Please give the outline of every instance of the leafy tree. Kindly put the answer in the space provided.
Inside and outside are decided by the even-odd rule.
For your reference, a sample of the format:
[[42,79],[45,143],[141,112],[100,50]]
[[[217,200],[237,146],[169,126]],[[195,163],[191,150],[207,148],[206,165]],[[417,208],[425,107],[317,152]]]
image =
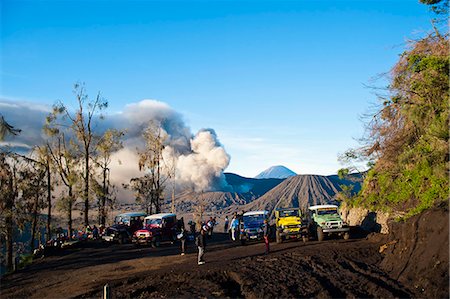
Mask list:
[[409,49],[405,51],[393,69],[388,98],[382,98],[382,106],[373,117],[369,125],[370,133],[365,145],[358,152],[362,155],[376,162],[368,173],[358,200],[362,204],[383,208],[406,210],[412,215],[432,206],[437,201],[448,199],[449,179],[449,128],[449,65],[448,36],[435,33],[413,43]]
[[131,189],[135,191],[136,195],[136,201],[141,204],[148,214],[153,214],[153,208],[156,213],[160,213],[165,184],[169,176],[165,174],[168,171],[163,160],[162,152],[164,148],[167,136],[160,126],[154,122],[150,122],[148,126],[143,132],[143,136],[145,143],[145,148],[138,153],[139,157],[139,170],[144,171],[145,175],[141,177],[131,179],[130,183]]
[[[6,269],[11,272],[13,268],[13,233],[15,213],[15,204],[18,194],[17,179],[16,157],[11,155],[11,153],[3,150],[0,153],[0,201],[1,229],[2,239],[6,240],[4,242],[6,249]],[[16,135],[22,131],[15,128],[5,121],[3,116],[0,114],[0,141],[3,141],[7,135]]]
[[66,134],[62,133],[53,136],[52,142],[48,144],[48,150],[52,159],[52,163],[56,172],[59,177],[59,180],[66,189],[62,191],[60,199],[58,203],[58,208],[66,213],[69,236],[72,236],[73,226],[72,211],[77,198],[76,186],[80,182],[78,164],[79,158],[72,142],[67,139]]
[[35,247],[36,233],[39,223],[39,216],[41,209],[45,208],[45,202],[44,200],[47,188],[45,183],[46,169],[39,164],[29,161],[27,167],[22,167],[18,173],[17,184],[20,191],[21,198],[17,203],[17,213],[20,214],[20,211],[25,211],[25,216],[21,222],[31,222],[31,231],[30,248],[32,251]]
[[109,166],[111,162],[111,155],[115,152],[123,148],[123,145],[121,140],[124,135],[124,132],[119,130],[109,129],[102,136],[97,149],[98,154],[95,158],[96,164],[101,172],[101,177],[102,181],[101,186],[98,191],[99,197],[99,222],[102,226],[106,224],[106,203],[112,198],[110,198],[112,194],[111,190],[113,189],[110,180],[110,171]]
[[4,117],[0,114],[0,141],[3,141],[7,135],[16,135],[20,133],[21,131],[20,129],[16,129],[11,125],[5,121]]
[[[108,102],[101,97],[100,93],[91,101],[85,91],[84,85],[80,84],[75,84],[74,89],[74,93],[76,98],[77,108],[75,112],[70,111],[64,103],[60,102],[54,106],[52,118],[56,126],[60,128],[70,128],[69,132],[73,133],[75,139],[73,143],[82,157],[83,171],[81,175],[83,180],[84,219],[84,224],[89,226],[89,212],[90,178],[92,171],[91,161],[94,157],[99,143],[99,136],[96,135],[94,125],[96,118],[103,119],[101,111],[107,108]],[[56,121],[61,117],[61,122]]]
[[2,234],[5,240],[6,254],[6,267],[9,272],[13,269],[13,239],[14,217],[14,208],[16,199],[18,195],[16,175],[17,171],[15,165],[15,161],[8,160],[6,154],[0,152],[0,196],[2,224]]

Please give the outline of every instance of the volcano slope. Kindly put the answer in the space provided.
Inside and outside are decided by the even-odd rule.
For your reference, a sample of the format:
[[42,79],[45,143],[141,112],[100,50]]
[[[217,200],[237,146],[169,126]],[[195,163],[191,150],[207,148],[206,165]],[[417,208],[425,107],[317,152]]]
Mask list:
[[298,175],[286,179],[281,183],[269,191],[259,198],[239,208],[245,211],[258,210],[265,210],[272,211],[277,208],[299,207],[303,210],[305,210],[312,205],[332,203],[336,194],[340,191],[340,187],[325,176],[315,175]]

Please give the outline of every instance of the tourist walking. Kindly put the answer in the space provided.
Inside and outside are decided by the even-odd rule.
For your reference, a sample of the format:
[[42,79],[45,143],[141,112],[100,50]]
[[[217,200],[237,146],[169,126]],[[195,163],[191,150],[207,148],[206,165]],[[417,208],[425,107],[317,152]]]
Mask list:
[[264,232],[265,253],[266,255],[269,254],[270,249],[269,246],[269,226],[268,221],[266,218],[264,221],[263,234]]
[[235,214],[232,219],[230,227],[231,227],[231,237],[233,241],[236,241],[238,228],[239,226],[239,220],[237,219],[237,215]]
[[228,216],[225,217],[224,226],[224,232],[226,233],[228,230],[229,220]]
[[201,230],[199,234],[196,239],[196,244],[198,248],[198,265],[200,265],[205,264],[205,263],[204,259],[203,259],[206,246],[206,240],[205,233],[206,235],[206,230],[202,229]]

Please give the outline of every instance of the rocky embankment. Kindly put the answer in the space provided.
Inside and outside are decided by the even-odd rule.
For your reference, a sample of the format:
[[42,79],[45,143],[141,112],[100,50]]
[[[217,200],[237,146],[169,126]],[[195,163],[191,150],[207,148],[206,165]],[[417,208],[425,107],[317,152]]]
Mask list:
[[343,220],[351,226],[356,226],[360,227],[366,231],[371,232],[375,232],[385,234],[389,234],[389,222],[393,220],[397,215],[392,214],[380,211],[372,211],[368,209],[360,207],[350,207],[343,203],[340,207],[340,211],[342,215]]

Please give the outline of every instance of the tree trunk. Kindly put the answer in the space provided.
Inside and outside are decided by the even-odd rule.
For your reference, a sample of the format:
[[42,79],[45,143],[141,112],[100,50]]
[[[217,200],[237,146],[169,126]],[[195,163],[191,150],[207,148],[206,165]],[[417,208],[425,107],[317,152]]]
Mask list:
[[89,215],[88,217],[89,211],[89,154],[86,150],[85,155],[85,181],[84,200],[85,198],[84,207],[84,223],[86,227],[89,225]]
[[5,209],[6,211],[5,220],[6,236],[5,240],[6,250],[6,267],[8,272],[13,271],[13,217],[12,217],[14,202],[14,197],[15,195],[13,181],[15,176],[14,172],[13,175],[6,179],[8,191],[6,195]]
[[6,232],[6,237],[5,240],[7,253],[6,251],[6,267],[8,272],[12,271],[13,269],[13,223],[12,218],[11,216],[7,216],[6,218],[5,216]]
[[51,237],[51,212],[52,208],[51,195],[51,182],[50,163],[50,157],[48,154],[47,159],[47,163],[46,167],[47,175],[47,197],[48,211],[47,216],[46,235],[46,241],[49,241]]
[[72,186],[70,186],[69,189],[68,193],[69,199],[68,208],[67,213],[68,211],[68,231],[69,237],[71,240],[72,236],[73,229],[72,226],[72,213],[73,199],[73,195]]
[[38,191],[37,191],[35,195],[35,199],[33,207],[33,218],[30,244],[30,247],[32,251],[36,248],[34,247],[35,243],[36,230],[37,226],[38,218],[39,196],[39,191],[40,183],[38,183],[37,188]]
[[100,213],[100,224],[104,226],[106,222],[105,207],[106,203],[107,189],[106,178],[107,174],[107,170],[106,166],[103,170],[103,189],[102,187],[103,192],[101,200]]

